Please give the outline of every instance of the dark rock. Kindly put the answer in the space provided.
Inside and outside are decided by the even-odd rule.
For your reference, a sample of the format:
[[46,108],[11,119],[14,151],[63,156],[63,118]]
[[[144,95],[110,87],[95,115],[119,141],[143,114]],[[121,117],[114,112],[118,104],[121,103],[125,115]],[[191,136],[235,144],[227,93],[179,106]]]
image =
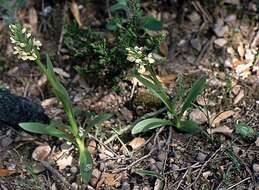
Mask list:
[[37,122],[46,123],[50,122],[48,117],[44,112],[44,110],[41,105],[35,103],[23,97],[17,96],[12,94],[7,90],[0,89],[0,124],[3,124],[15,127],[18,126],[19,123],[24,122]]

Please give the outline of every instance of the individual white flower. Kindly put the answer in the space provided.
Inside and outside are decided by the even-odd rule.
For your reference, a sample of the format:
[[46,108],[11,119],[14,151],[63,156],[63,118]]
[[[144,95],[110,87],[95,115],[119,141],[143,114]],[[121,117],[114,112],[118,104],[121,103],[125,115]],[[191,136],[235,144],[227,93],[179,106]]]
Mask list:
[[23,35],[26,31],[26,28],[23,28],[22,31]]
[[136,59],[132,56],[130,55],[128,55],[127,60],[131,62],[135,62]]
[[142,60],[140,59],[136,59],[135,61],[137,64],[141,64],[142,62]]
[[42,46],[41,42],[38,40],[33,39],[33,43],[38,49],[41,45]]
[[31,33],[27,33],[26,36],[27,38],[31,37]]
[[145,56],[145,60],[151,64],[152,64],[156,61],[153,59],[153,54],[151,53],[150,52],[146,58]]

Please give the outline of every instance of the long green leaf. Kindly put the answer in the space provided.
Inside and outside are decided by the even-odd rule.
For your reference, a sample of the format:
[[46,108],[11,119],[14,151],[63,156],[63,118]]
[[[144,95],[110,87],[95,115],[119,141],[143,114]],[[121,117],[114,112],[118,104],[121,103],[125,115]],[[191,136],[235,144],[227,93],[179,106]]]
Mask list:
[[201,132],[201,129],[194,121],[190,120],[183,120],[185,121],[181,121],[180,124],[181,125],[176,125],[179,130],[183,132],[191,133],[193,134]]
[[172,114],[173,110],[170,100],[169,96],[168,96],[162,86],[163,85],[159,86],[158,86],[153,83],[149,80],[141,76],[139,73],[136,72],[134,73],[137,79],[146,87],[156,96],[164,103],[168,110],[169,110]]
[[162,29],[163,25],[163,23],[152,16],[147,16],[143,17],[143,26],[144,28],[149,30],[158,31]]
[[50,124],[50,125],[34,122],[27,122],[23,123],[20,123],[19,126],[25,130],[29,132],[40,134],[44,134],[57,137],[59,138],[63,138],[67,140],[71,139],[70,138],[68,134],[56,128],[55,127],[55,126]]
[[87,126],[88,129],[90,129],[94,127],[95,125],[100,124],[105,121],[111,118],[112,116],[112,114],[108,113],[104,113],[106,114],[102,114],[98,116],[97,116],[92,120],[91,120]]
[[147,170],[145,170],[139,169],[134,172],[136,173],[143,177],[148,176],[157,177],[159,179],[164,180],[163,176],[162,176],[158,173],[153,171]]
[[68,118],[71,128],[71,130],[74,136],[75,136],[78,134],[78,130],[76,122],[72,105],[68,94],[65,88],[59,81],[54,72],[52,63],[48,55],[46,55],[47,67],[47,71],[46,69],[45,73],[47,76],[48,80],[50,83],[53,89],[54,94],[57,96],[62,103],[63,106]]
[[150,119],[146,119],[141,121],[134,126],[132,130],[132,134],[136,134],[148,131],[152,129],[154,129],[160,127],[164,125],[173,125],[173,122],[169,120],[167,120],[156,118],[148,118]]
[[47,68],[47,72],[46,74],[48,79],[50,83],[53,88],[53,90],[55,94],[61,101],[63,105],[66,112],[72,110],[72,107],[70,99],[68,94],[66,90],[62,84],[59,81],[56,76],[54,72],[52,63],[48,55],[46,55]]
[[183,113],[190,107],[193,102],[197,97],[203,90],[205,88],[206,82],[206,77],[202,77],[195,82],[187,96],[181,109],[180,115],[181,117]]

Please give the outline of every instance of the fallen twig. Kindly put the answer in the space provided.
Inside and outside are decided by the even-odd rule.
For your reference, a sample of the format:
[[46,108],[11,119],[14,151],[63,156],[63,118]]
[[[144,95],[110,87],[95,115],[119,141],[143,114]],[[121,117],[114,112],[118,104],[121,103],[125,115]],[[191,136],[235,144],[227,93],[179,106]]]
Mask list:
[[68,187],[70,187],[70,185],[66,179],[64,179],[66,178],[61,175],[63,174],[61,174],[54,168],[46,161],[40,161],[45,168],[46,168],[57,177],[62,181],[60,182],[62,182]]
[[203,170],[208,164],[215,156],[216,154],[217,156],[217,153],[221,150],[222,146],[220,146],[212,155],[203,165],[200,170],[196,178],[195,177],[195,181],[191,184],[189,185],[187,189],[191,188],[195,183],[196,185],[196,183],[200,176]]
[[235,184],[226,189],[227,190],[233,189],[233,188],[242,183],[252,178],[250,177],[248,177]]

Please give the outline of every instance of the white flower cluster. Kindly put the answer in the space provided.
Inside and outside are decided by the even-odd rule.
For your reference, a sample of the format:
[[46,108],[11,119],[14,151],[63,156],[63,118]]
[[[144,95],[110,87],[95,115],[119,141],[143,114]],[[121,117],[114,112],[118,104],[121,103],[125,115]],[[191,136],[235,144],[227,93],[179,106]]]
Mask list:
[[147,64],[145,63],[153,64],[155,61],[153,57],[153,54],[151,53],[150,52],[147,56],[143,54],[143,48],[136,46],[133,48],[135,49],[131,48],[126,48],[127,52],[128,50],[127,60],[131,62],[134,62],[138,64],[143,64],[141,63]]
[[11,35],[10,39],[12,44],[13,42],[14,46],[14,51],[13,53],[18,55],[18,58],[24,60],[29,60],[34,61],[38,59],[38,51],[40,50],[41,42],[31,37],[31,33],[27,32],[26,28],[22,28],[22,26],[13,24],[14,25],[10,25],[9,27],[11,31]]

